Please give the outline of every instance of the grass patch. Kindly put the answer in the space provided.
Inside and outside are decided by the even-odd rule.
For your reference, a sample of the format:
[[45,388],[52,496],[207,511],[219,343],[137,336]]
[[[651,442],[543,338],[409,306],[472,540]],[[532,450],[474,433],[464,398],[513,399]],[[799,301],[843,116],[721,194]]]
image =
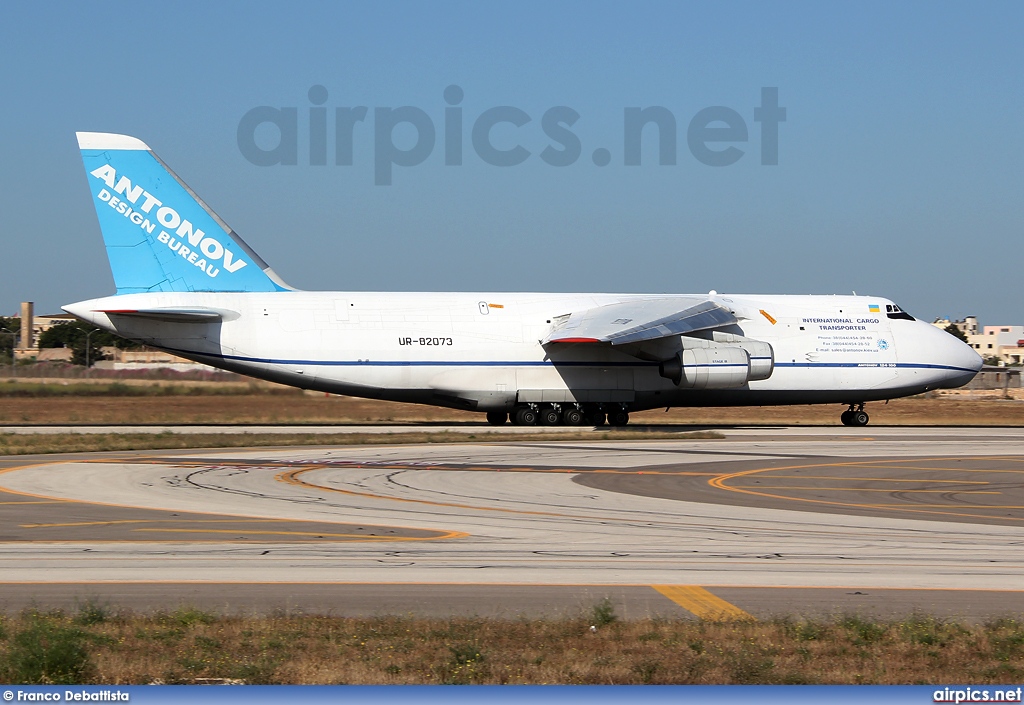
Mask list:
[[61,614],[46,614],[31,612],[24,617],[11,638],[3,659],[3,678],[6,683],[35,684],[79,684],[87,682],[92,672],[92,664],[87,643],[89,634],[71,623]]
[[389,617],[353,618],[315,616],[223,617],[189,607],[150,615],[104,612],[103,619],[82,618],[93,611],[80,607],[76,614],[27,612],[4,619],[0,633],[0,679],[5,683],[191,683],[219,679],[265,684],[541,684],[849,684],[858,683],[891,684],[967,682],[979,684],[1016,684],[1024,674],[1024,624],[1011,618],[971,626],[919,616],[899,621],[878,621],[861,617],[814,621],[720,622],[616,619],[609,628],[590,631],[594,615],[554,620]]
[[110,619],[112,615],[110,609],[105,605],[92,598],[78,604],[77,613],[74,618],[74,623],[84,626],[90,626],[103,623]]
[[191,384],[154,382],[150,383],[127,383],[118,381],[104,382],[64,382],[60,383],[38,382],[20,382],[10,379],[0,384],[0,398],[102,397],[140,397],[207,396],[271,395],[282,396],[302,396],[302,389],[271,387],[254,383],[228,384],[195,383]]
[[591,609],[591,620],[594,626],[606,626],[615,622],[618,618],[614,611],[614,607],[609,598],[605,597]]
[[[19,379],[8,383],[0,379],[0,395],[19,396],[16,403],[0,403],[0,425],[131,424],[366,424],[481,423],[482,414],[415,404],[360,399],[274,387],[259,381],[218,381],[204,382],[174,379],[67,380],[57,381]],[[899,399],[887,404],[869,404],[873,425],[913,425],[1024,426],[1024,403],[958,396]],[[723,407],[658,409],[631,414],[631,425],[674,426],[678,428],[714,425],[818,425],[837,426],[841,404],[768,407]]]
[[172,433],[140,434],[24,434],[0,433],[0,456],[59,453],[169,449],[256,447],[277,446],[311,446],[491,442],[588,440],[723,439],[723,434],[716,432],[657,433],[640,431],[567,431],[560,433],[495,434],[483,432],[424,432],[371,434],[365,433],[311,434],[184,434]]

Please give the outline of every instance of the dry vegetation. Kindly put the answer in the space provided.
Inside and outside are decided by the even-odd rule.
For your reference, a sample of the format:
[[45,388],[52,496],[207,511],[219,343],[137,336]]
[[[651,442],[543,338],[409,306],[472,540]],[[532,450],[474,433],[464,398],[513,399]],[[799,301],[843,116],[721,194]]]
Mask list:
[[803,684],[1019,683],[1024,676],[1024,624],[1007,618],[982,625],[965,625],[921,616],[898,622],[879,622],[851,616],[824,622],[777,620],[767,622],[617,621],[606,605],[596,604],[591,614],[574,619],[533,620],[301,617],[225,618],[188,608],[146,616],[112,614],[96,604],[84,604],[76,614],[28,612],[0,623],[0,680],[7,683],[102,683],[106,684],[189,683],[208,678],[235,679],[249,683],[334,684]]
[[[374,401],[312,393],[255,382],[170,383],[131,379],[117,382],[85,380],[68,382],[28,383],[21,381],[0,382],[0,425],[125,424],[295,424],[482,423],[482,414],[417,405]],[[873,425],[1024,425],[1024,399],[1003,399],[998,392],[961,392],[930,397],[920,397],[868,404]],[[840,405],[810,406],[717,408],[655,410],[633,414],[631,424],[674,425],[839,425]]]

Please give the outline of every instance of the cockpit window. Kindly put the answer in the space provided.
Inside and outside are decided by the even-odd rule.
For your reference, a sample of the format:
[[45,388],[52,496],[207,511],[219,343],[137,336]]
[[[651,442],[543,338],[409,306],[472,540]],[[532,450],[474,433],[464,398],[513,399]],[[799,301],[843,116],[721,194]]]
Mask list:
[[894,304],[887,304],[886,307],[887,318],[892,319],[915,320],[911,315],[901,310],[900,307]]

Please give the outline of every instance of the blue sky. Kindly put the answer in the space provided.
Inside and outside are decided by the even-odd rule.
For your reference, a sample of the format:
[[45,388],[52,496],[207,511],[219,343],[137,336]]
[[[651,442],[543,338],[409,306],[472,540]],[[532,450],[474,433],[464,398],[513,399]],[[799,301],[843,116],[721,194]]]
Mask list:
[[[1020,3],[469,3],[159,3],[5,3],[0,10],[0,122],[4,167],[0,174],[0,313],[13,313],[21,300],[34,300],[42,313],[69,302],[112,293],[113,287],[74,136],[76,130],[131,133],[148,144],[291,284],[305,289],[693,292],[874,294],[891,297],[919,317],[978,315],[984,323],[1023,323],[1024,312],[1016,296],[1024,185],[1024,52],[1019,37],[1024,11]],[[423,110],[437,128],[437,143],[421,165],[394,168],[391,186],[374,185],[374,109],[410,105]],[[256,166],[237,146],[238,123],[250,109],[263,105],[298,109],[298,165]],[[722,105],[740,114],[749,134],[740,159],[728,167],[707,166],[690,154],[686,128],[699,110]],[[671,110],[678,128],[676,165],[659,165],[654,128],[645,131],[641,166],[623,165],[623,110],[650,105]],[[519,166],[492,167],[471,148],[471,126],[487,109],[515,105],[532,119],[524,126],[497,125],[490,135],[495,148],[525,147],[532,154]],[[580,158],[567,167],[550,166],[538,154],[552,142],[540,125],[545,110],[568,105],[581,116],[570,129],[583,146]],[[788,119],[779,125],[778,166],[760,164],[760,128],[753,118],[763,87],[776,87]],[[326,87],[330,140],[327,166],[309,165],[309,88]],[[463,165],[444,165],[444,89],[454,83],[463,91]],[[354,129],[352,166],[334,165],[334,107],[367,106],[368,118]],[[398,148],[412,147],[417,133],[404,124],[392,136]],[[255,136],[263,148],[273,146],[277,134],[266,125]],[[610,151],[611,163],[599,168],[590,156],[597,147]]]

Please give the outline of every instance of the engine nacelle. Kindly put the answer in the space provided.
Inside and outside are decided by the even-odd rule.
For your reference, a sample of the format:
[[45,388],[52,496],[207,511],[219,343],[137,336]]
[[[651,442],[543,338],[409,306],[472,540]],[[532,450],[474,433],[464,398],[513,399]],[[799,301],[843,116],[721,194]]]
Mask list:
[[679,387],[693,389],[717,389],[741,387],[749,380],[751,367],[749,354],[744,348],[729,346],[712,346],[689,349],[685,349],[675,357],[661,363],[659,370],[661,375],[671,380]]
[[772,347],[769,343],[733,334],[717,331],[713,333],[713,340],[718,343],[723,343],[745,349],[750,357],[750,375],[747,381],[756,381],[768,379],[772,375],[774,368],[774,352]]

